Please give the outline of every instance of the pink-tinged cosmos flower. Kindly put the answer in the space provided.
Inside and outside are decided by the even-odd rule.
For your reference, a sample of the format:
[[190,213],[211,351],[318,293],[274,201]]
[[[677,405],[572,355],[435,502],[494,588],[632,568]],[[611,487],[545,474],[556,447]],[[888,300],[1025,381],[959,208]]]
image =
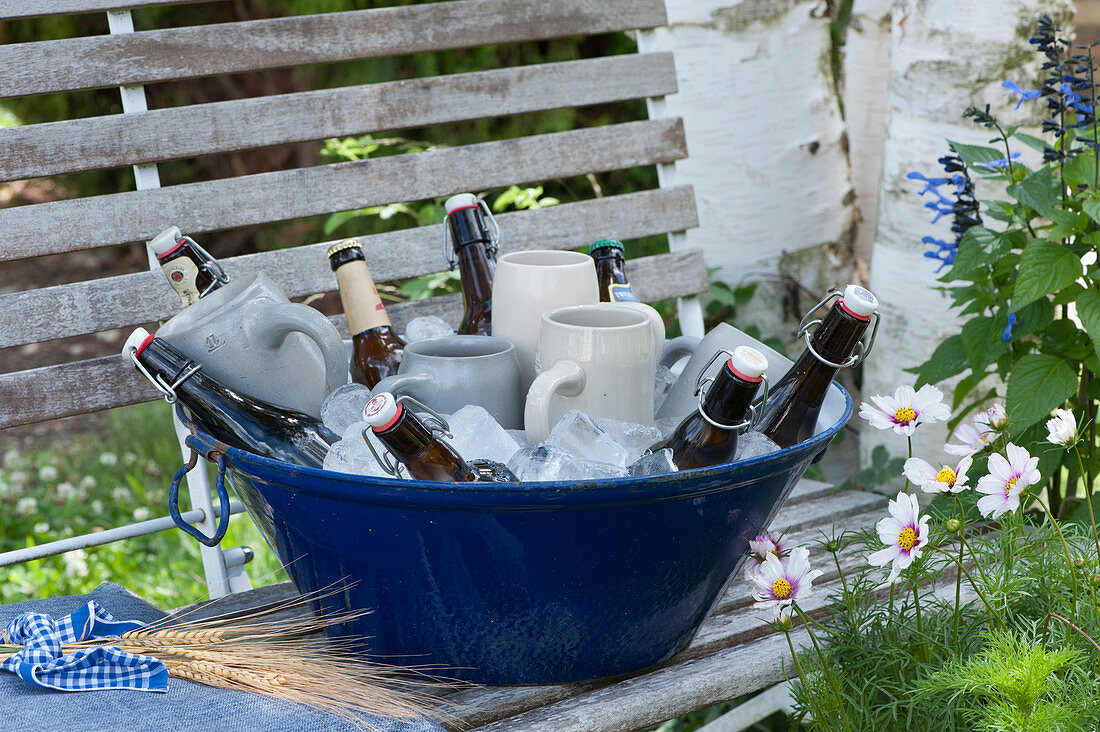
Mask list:
[[1019,507],[1020,501],[1019,497],[1024,489],[1039,482],[1042,477],[1038,469],[1038,457],[1031,457],[1026,449],[1009,443],[1006,448],[1007,458],[997,453],[990,456],[988,463],[989,474],[979,479],[976,490],[984,495],[977,503],[977,507],[982,516],[995,519],[1007,512],[1014,511]]
[[967,471],[971,466],[972,458],[968,456],[962,458],[954,468],[944,465],[938,470],[931,464],[919,458],[909,458],[904,464],[903,471],[906,478],[927,493],[959,493],[967,488]]
[[746,580],[751,580],[752,575],[756,574],[769,554],[773,554],[782,559],[788,556],[790,548],[783,543],[782,537],[779,533],[765,531],[758,534],[749,541],[749,553],[746,560],[745,576]]
[[822,570],[811,570],[808,561],[809,550],[803,546],[792,549],[788,557],[782,560],[774,554],[769,554],[756,573],[750,578],[755,586],[753,594],[755,600],[754,607],[761,609],[773,608],[776,612],[776,619],[780,618],[780,613],[794,602],[803,600],[812,594],[812,581],[822,574]]
[[1071,411],[1063,409],[1056,409],[1054,417],[1046,422],[1048,433],[1047,440],[1054,444],[1068,447],[1075,443],[1077,438],[1077,427],[1075,417]]
[[959,425],[954,432],[954,438],[963,444],[948,444],[944,446],[944,451],[950,454],[963,456],[972,455],[984,449],[993,443],[997,436],[995,431],[988,429],[988,425],[978,422],[975,418],[976,427],[970,424],[964,423]]
[[995,403],[989,408],[979,413],[974,418],[975,427],[980,431],[1002,431],[1007,424],[1007,413],[1004,408],[1000,403]]
[[893,563],[887,583],[892,583],[900,573],[920,557],[923,548],[929,540],[928,517],[919,515],[919,504],[916,496],[899,492],[896,500],[890,501],[888,507],[890,515],[880,520],[875,526],[880,539],[887,547],[868,556],[868,561],[871,565],[880,567]]
[[915,392],[911,386],[899,386],[892,397],[888,395],[874,395],[870,397],[874,405],[863,402],[860,407],[860,417],[866,419],[870,425],[878,429],[890,429],[899,434],[911,436],[919,423],[947,420],[950,416],[950,409],[943,401],[942,391],[928,383]]

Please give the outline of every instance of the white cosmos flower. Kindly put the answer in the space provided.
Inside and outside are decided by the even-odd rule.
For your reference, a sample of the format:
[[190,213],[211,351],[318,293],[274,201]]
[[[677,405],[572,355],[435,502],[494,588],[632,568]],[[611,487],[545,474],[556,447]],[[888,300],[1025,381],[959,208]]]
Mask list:
[[1038,469],[1038,457],[1031,457],[1026,449],[1009,443],[1006,448],[1007,459],[1001,455],[996,453],[990,456],[988,463],[989,474],[979,479],[976,490],[984,495],[977,503],[977,508],[983,517],[996,519],[1003,514],[1018,509],[1020,502],[1019,497],[1025,488],[1041,481],[1041,475]]
[[892,583],[902,571],[910,566],[921,554],[923,546],[927,544],[929,537],[928,517],[919,515],[919,504],[916,496],[899,492],[896,500],[890,501],[888,507],[890,515],[880,520],[875,526],[881,541],[886,544],[886,548],[868,555],[868,561],[871,565],[880,567],[893,563],[887,583]]
[[1054,444],[1068,447],[1076,441],[1077,433],[1077,427],[1075,417],[1071,411],[1063,409],[1055,409],[1055,417],[1046,422],[1048,433],[1047,440]]
[[976,419],[977,428],[973,425],[967,423],[959,424],[954,433],[954,438],[963,444],[948,444],[944,446],[944,451],[950,454],[963,456],[972,455],[988,447],[996,438],[996,432],[989,429],[986,424],[980,422]]
[[757,573],[769,554],[773,554],[782,559],[789,554],[790,548],[783,543],[782,536],[777,532],[763,531],[749,541],[749,553],[746,559],[745,579],[751,581],[752,575]]
[[1007,412],[1001,404],[995,402],[991,407],[977,414],[974,418],[974,422],[979,431],[985,430],[1000,431],[1007,425]]
[[888,395],[874,395],[870,397],[874,405],[863,402],[860,408],[860,417],[868,420],[869,424],[878,429],[891,429],[898,434],[911,435],[919,423],[946,420],[950,417],[950,409],[943,401],[942,391],[928,383],[915,392],[911,386],[899,386],[892,397]]
[[968,456],[962,458],[954,468],[944,465],[938,470],[931,464],[919,458],[908,458],[904,464],[903,471],[906,478],[927,493],[959,493],[967,488],[967,471],[971,466],[972,458]]
[[776,612],[776,618],[780,619],[780,613],[794,602],[802,600],[812,594],[812,581],[822,574],[822,570],[811,570],[808,561],[809,550],[803,546],[792,549],[788,557],[782,560],[774,554],[768,554],[757,573],[752,576],[751,580],[755,586],[753,596],[756,601],[754,607],[762,609],[773,608]]

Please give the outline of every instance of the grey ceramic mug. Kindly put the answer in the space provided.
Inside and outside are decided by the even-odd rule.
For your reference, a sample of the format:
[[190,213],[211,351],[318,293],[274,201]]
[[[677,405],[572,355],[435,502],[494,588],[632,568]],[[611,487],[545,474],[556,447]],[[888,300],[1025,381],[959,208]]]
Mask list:
[[476,404],[486,409],[505,429],[523,429],[524,396],[521,390],[520,367],[513,344],[500,338],[472,335],[455,335],[420,340],[407,345],[397,374],[381,380],[372,390],[372,395],[385,391],[398,395],[410,395],[436,411],[445,414],[452,414],[468,404]]

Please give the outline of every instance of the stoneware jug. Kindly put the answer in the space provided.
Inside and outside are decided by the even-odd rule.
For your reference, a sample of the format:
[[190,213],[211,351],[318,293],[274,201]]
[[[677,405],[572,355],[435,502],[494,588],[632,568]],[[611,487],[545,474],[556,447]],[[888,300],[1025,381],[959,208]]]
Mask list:
[[292,303],[272,280],[262,273],[252,279],[238,278],[211,293],[164,323],[156,334],[202,366],[204,372],[235,390],[261,400],[319,418],[321,405],[326,395],[348,381],[348,359],[339,331],[324,315],[309,306]]

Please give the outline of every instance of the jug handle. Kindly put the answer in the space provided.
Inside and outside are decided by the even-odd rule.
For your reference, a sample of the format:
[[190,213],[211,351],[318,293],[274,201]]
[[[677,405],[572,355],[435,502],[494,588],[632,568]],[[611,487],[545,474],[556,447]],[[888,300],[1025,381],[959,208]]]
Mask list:
[[658,363],[662,366],[669,368],[679,360],[684,357],[693,355],[702,339],[691,336],[681,336],[676,338],[668,340],[663,347]]
[[265,311],[264,317],[255,324],[256,336],[272,348],[278,347],[290,332],[299,332],[314,341],[320,350],[325,364],[325,389],[327,394],[348,383],[348,358],[341,336],[335,326],[317,310],[306,305],[295,303],[281,303]]
[[396,397],[402,395],[409,395],[426,403],[433,401],[435,390],[435,382],[429,375],[422,373],[399,373],[384,378],[377,383],[371,390],[372,397],[384,392],[390,392]]
[[549,422],[549,406],[551,397],[558,392],[565,396],[577,396],[584,388],[586,379],[584,370],[575,362],[568,360],[561,360],[535,378],[528,392],[525,404],[524,421],[527,439],[531,441],[543,441],[549,436],[551,426]]

